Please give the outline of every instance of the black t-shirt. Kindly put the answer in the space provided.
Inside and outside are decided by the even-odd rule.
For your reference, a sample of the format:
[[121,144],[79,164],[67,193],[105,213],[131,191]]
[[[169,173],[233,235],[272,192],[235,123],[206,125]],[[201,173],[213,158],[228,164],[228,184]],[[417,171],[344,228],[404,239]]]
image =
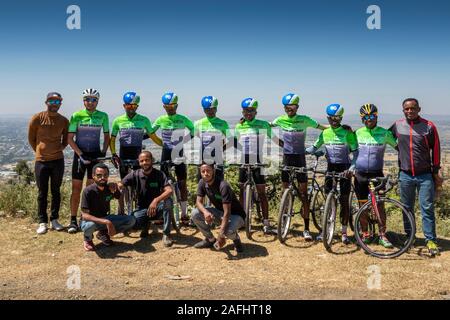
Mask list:
[[84,189],[82,194],[81,207],[82,210],[86,210],[89,214],[94,216],[100,218],[104,217],[108,215],[110,211],[110,201],[114,198],[118,199],[120,197],[120,193],[118,190],[113,194],[109,189],[109,187],[105,186],[104,190],[100,190],[97,185],[98,184],[93,183]]
[[246,214],[228,182],[216,178],[213,184],[210,187],[202,178],[199,182],[197,191],[197,195],[201,197],[207,196],[216,209],[223,211],[223,204],[231,203],[231,215],[240,215],[245,220]]
[[130,186],[134,187],[137,193],[138,199],[138,210],[147,209],[151,203],[154,199],[162,194],[165,187],[169,185],[167,178],[165,174],[159,170],[153,168],[150,175],[146,176],[141,168],[130,173],[122,179],[122,183],[126,186]]

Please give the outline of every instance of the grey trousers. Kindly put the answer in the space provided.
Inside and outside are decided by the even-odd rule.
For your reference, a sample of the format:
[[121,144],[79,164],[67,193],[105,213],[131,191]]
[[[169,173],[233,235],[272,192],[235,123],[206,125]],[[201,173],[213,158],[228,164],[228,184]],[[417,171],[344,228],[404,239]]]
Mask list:
[[[237,215],[230,215],[227,228],[225,232],[225,236],[231,240],[234,240],[239,238],[237,231],[244,226],[245,222],[241,216]],[[192,219],[193,221],[204,236],[209,239],[214,238],[214,236],[211,231],[211,226],[207,224],[203,215],[197,208],[192,211]],[[205,207],[212,214],[214,218],[213,222],[217,225],[221,224],[224,212],[213,207]]]

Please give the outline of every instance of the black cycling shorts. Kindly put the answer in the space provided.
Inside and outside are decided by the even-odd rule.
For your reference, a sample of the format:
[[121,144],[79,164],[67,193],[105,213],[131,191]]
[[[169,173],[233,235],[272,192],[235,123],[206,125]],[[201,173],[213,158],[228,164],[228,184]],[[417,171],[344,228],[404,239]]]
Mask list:
[[[285,154],[283,157],[283,165],[288,166],[302,167],[306,167],[306,162],[305,155],[289,154]],[[308,181],[308,177],[307,173],[297,173],[296,176],[298,181],[302,183],[304,183]],[[289,182],[289,174],[286,170],[282,170],[281,175],[282,182],[287,183]]]
[[[121,180],[129,173],[132,171],[130,170],[136,170],[140,169],[139,163],[137,159],[133,160],[134,159],[122,159],[121,157],[121,164],[119,167],[119,172]],[[134,164],[132,165],[123,165],[124,163],[124,161],[131,161],[129,160],[134,161]]]
[[[355,192],[359,201],[366,201],[368,200],[369,188],[369,180],[375,178],[380,177],[384,177],[384,175],[382,171],[373,173],[368,173],[358,172],[358,170],[355,174],[354,184],[355,190]],[[377,187],[380,184],[376,184]]]
[[[187,168],[185,163],[182,163],[175,165],[175,172],[177,180],[180,181],[187,180]],[[161,163],[168,160],[176,160],[171,158],[172,150],[170,149],[164,149],[163,147],[161,157]],[[168,172],[169,170],[168,166],[166,164],[162,164],[161,167],[161,171],[165,173],[167,177],[168,176],[169,176]],[[182,152],[181,155],[182,157]]]
[[[86,172],[87,172],[87,179],[93,179],[92,172],[93,167],[98,163],[96,161],[92,162],[88,165],[84,165],[80,160],[78,155],[75,152],[74,155],[72,167],[72,179],[77,180],[83,180]],[[91,153],[86,152],[82,154],[84,155],[89,159],[95,159],[100,157],[102,156],[99,152]]]
[[[265,181],[265,176],[261,174],[261,168],[256,168],[252,170],[252,174],[255,184],[259,185],[267,183]],[[240,183],[244,184],[248,179],[247,174],[247,170],[243,168],[240,168],[239,171],[239,183]]]
[[[350,195],[351,187],[351,179],[348,179],[342,178],[339,185],[340,189],[341,196],[348,196]],[[329,164],[328,163],[327,172],[332,172],[339,173],[344,172],[344,171],[349,169],[350,165],[351,164]],[[332,189],[333,183],[333,178],[331,177],[325,177],[325,193],[329,193]]]

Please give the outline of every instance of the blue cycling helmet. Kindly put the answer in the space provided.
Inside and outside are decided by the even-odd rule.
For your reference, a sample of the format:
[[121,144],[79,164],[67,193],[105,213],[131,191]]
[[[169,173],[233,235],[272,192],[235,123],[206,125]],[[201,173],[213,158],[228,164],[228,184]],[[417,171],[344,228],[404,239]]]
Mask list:
[[340,116],[342,117],[344,113],[344,108],[339,104],[331,104],[326,108],[326,112],[328,116]]
[[165,93],[162,97],[162,102],[164,105],[177,104],[178,102],[178,97],[175,93],[171,92],[167,92],[169,93]]
[[257,108],[258,106],[258,101],[255,99],[248,97],[250,98],[246,98],[242,101],[241,106],[242,108],[246,108],[250,107]]
[[217,108],[218,104],[218,99],[212,96],[206,96],[204,97],[203,97],[201,102],[202,106],[204,109],[213,108]]
[[124,94],[123,98],[123,102],[126,104],[136,104],[138,105],[140,101],[140,96],[138,95],[134,92],[128,92]]
[[284,106],[289,105],[298,105],[300,99],[298,95],[291,93],[289,93],[282,97],[282,103]]

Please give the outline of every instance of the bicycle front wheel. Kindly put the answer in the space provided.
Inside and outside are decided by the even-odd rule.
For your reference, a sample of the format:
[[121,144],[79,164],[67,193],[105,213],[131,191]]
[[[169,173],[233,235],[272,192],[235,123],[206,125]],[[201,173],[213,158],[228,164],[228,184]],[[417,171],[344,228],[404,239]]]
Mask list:
[[130,215],[135,209],[135,203],[134,192],[134,188],[131,186],[127,186],[124,193],[124,198],[126,214]]
[[249,184],[245,186],[244,195],[244,209],[246,214],[245,227],[246,235],[248,239],[252,240],[252,230],[253,208],[253,191],[250,184]]
[[180,232],[180,224],[181,218],[180,220],[181,210],[181,206],[179,200],[179,193],[178,186],[172,186],[173,191],[172,196],[173,204],[173,208],[171,216],[171,223],[173,227],[177,234],[181,233]]
[[325,197],[323,191],[320,189],[318,189],[314,191],[311,201],[311,211],[313,223],[316,228],[319,232],[319,234],[322,230],[322,218],[324,210],[325,201]]
[[336,223],[337,207],[337,199],[334,193],[330,192],[328,195],[325,203],[324,212],[322,219],[322,241],[327,251],[331,252],[331,247],[334,235]]
[[291,223],[293,212],[293,208],[294,198],[292,190],[286,189],[283,194],[280,205],[277,230],[278,238],[281,243],[285,242]]
[[[386,259],[398,257],[408,250],[412,244],[416,232],[413,214],[402,205],[399,201],[388,198],[384,198],[379,200],[377,204],[378,212],[384,208],[386,218],[382,219],[380,214],[376,214],[373,204],[370,200],[360,208],[355,218],[355,236],[359,246],[369,254],[378,258]],[[384,233],[386,239],[380,238],[380,234]],[[375,233],[378,229],[378,234]]]
[[352,187],[352,189],[349,195],[349,224],[350,228],[354,233],[354,219],[359,209],[359,204],[358,199],[355,192]]

